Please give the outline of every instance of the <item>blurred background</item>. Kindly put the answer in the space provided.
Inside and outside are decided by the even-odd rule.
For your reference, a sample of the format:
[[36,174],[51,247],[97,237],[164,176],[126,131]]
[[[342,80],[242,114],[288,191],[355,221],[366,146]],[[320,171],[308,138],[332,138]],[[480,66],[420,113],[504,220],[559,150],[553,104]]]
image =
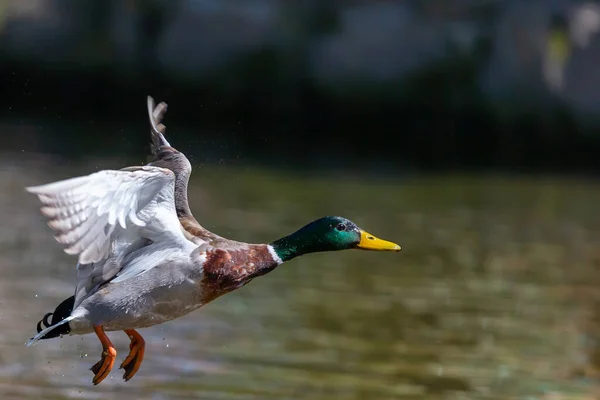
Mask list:
[[[122,398],[183,399],[593,399],[600,398],[600,214],[600,187],[596,181],[600,166],[600,1],[537,0],[313,0],[0,0],[0,218],[0,393],[4,399]],[[89,369],[98,359],[101,348],[95,336],[69,337],[24,348],[38,320],[73,292],[74,259],[62,253],[23,187],[109,168],[145,163],[150,150],[145,96],[168,102],[166,138],[195,165],[189,191],[193,211],[202,224],[222,235],[249,242],[269,242],[323,215],[344,215],[377,236],[400,243],[404,250],[397,255],[360,252],[327,253],[303,257],[186,317],[142,331],[148,343],[145,363],[134,379],[124,385],[117,369],[99,387],[92,387]],[[123,358],[129,342],[123,333],[110,334]]]

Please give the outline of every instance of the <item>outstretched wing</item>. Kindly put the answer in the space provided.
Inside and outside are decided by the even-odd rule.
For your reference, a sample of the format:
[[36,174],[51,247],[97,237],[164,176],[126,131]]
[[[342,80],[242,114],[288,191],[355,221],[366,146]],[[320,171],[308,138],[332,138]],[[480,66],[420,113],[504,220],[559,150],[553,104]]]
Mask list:
[[[97,263],[108,259],[116,238],[126,233],[132,240],[141,235],[139,230],[151,224],[165,226],[179,226],[173,206],[174,175],[170,170],[146,166],[129,168],[117,171],[106,170],[88,175],[39,186],[26,188],[29,192],[36,194],[43,204],[41,211],[49,220],[48,224],[56,233],[55,239],[65,247],[64,251],[69,254],[79,255],[79,264]],[[166,207],[166,212],[158,212]]]
[[152,143],[151,149],[154,157],[150,165],[166,168],[174,172],[176,177],[175,192],[175,204],[178,217],[188,239],[196,243],[207,241],[220,240],[222,238],[206,229],[200,225],[193,215],[189,206],[187,194],[188,190],[188,183],[192,170],[191,164],[185,155],[171,146],[164,136],[166,128],[162,121],[168,107],[166,103],[162,102],[155,106],[154,99],[148,95],[147,102],[148,114],[150,122]]

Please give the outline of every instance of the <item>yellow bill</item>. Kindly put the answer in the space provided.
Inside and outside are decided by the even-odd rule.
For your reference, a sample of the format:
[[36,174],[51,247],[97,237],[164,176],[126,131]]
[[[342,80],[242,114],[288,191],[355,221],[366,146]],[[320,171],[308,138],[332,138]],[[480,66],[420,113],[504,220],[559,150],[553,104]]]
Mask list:
[[368,250],[389,251],[400,251],[401,247],[395,243],[380,239],[371,234],[361,230],[360,233],[360,241],[357,248]]

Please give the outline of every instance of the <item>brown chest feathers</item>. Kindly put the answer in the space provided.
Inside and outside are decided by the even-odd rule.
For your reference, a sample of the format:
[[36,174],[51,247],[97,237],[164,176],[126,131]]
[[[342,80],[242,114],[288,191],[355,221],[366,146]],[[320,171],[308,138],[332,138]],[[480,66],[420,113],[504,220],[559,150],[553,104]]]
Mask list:
[[238,288],[248,283],[254,278],[265,274],[271,271],[278,265],[271,256],[266,245],[250,245],[247,249],[233,250],[211,249],[206,252],[206,260],[203,265],[203,278],[201,283],[203,295],[203,300],[204,304],[209,302],[220,296]]

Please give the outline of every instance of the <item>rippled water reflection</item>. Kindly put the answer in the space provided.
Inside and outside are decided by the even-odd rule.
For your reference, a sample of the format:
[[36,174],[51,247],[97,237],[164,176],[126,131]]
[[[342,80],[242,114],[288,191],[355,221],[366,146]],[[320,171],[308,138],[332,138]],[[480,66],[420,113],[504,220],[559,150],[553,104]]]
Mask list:
[[[207,399],[590,399],[600,395],[597,369],[600,364],[599,328],[600,272],[600,186],[586,181],[511,179],[461,179],[454,177],[372,182],[365,178],[319,179],[244,170],[196,168],[192,181],[192,207],[202,223],[222,234],[245,241],[266,241],[288,233],[314,218],[329,214],[345,215],[375,235],[401,243],[403,251],[395,255],[356,251],[310,255],[301,258],[181,319],[141,331],[148,343],[145,363],[132,381],[124,383],[117,368],[100,386],[92,387],[89,367],[97,361],[101,349],[94,335],[45,341],[30,349],[22,345],[34,332],[39,318],[72,292],[74,259],[61,253],[37,210],[38,204],[21,187],[95,170],[96,164],[66,167],[19,161],[5,164],[0,171],[0,204],[4,229],[0,229],[0,398],[5,399],[121,398],[170,399],[198,398]],[[129,343],[124,333],[110,333],[122,359]]]

